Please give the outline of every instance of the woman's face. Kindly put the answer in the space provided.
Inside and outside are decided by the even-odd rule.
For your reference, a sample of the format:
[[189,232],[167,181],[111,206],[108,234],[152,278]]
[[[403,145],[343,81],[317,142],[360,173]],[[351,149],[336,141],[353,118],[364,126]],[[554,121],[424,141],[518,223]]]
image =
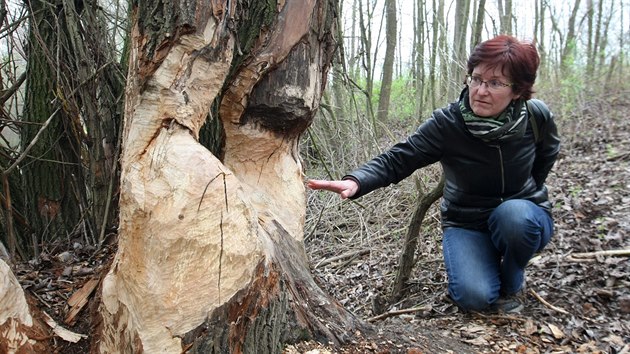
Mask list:
[[501,86],[493,88],[487,83],[494,80],[504,84],[512,84],[511,78],[505,76],[502,72],[502,67],[498,67],[491,69],[485,64],[481,63],[474,68],[471,77],[479,79],[483,81],[479,85],[475,86],[471,84],[469,90],[469,99],[471,108],[476,115],[483,117],[491,117],[498,116],[509,105],[512,100],[518,99],[520,95],[514,94],[511,86]]

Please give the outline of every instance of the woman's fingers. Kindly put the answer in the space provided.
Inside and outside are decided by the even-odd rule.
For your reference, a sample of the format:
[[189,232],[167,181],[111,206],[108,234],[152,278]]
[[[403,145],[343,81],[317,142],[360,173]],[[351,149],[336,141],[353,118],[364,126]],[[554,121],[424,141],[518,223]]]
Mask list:
[[334,192],[340,194],[343,199],[351,197],[357,192],[358,188],[357,183],[353,180],[348,179],[346,180],[337,181],[317,180],[311,180],[307,181],[307,186],[314,190],[326,190]]
[[307,183],[307,187],[314,190],[325,189],[330,183],[330,181],[322,180],[308,180]]
[[318,180],[309,180],[307,184],[309,188],[317,190],[321,189],[339,193],[343,192],[347,187],[344,181],[338,181]]

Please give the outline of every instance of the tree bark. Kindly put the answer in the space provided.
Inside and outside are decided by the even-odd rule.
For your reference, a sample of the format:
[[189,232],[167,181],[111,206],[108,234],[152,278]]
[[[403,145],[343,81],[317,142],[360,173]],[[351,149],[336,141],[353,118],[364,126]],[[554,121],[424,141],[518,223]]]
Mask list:
[[415,114],[418,118],[423,115],[426,102],[425,95],[426,79],[425,64],[427,57],[425,54],[428,36],[428,32],[425,27],[426,18],[427,14],[425,8],[424,0],[415,2],[416,11],[414,17],[414,48],[413,52],[415,95]]
[[[36,240],[31,244],[31,234],[26,234],[19,238],[21,246],[26,250],[30,243],[32,247],[27,256],[36,257],[36,245],[46,239],[52,239],[69,225],[75,226],[79,217],[77,204],[70,192],[72,187],[71,171],[76,170],[77,155],[71,156],[71,152],[78,152],[76,146],[69,148],[75,141],[66,135],[62,114],[58,108],[60,101],[64,101],[65,97],[55,97],[56,89],[61,85],[53,69],[51,53],[55,53],[61,36],[54,24],[58,24],[54,10],[61,1],[57,0],[52,3],[38,2],[31,3],[31,12],[28,41],[29,58],[26,70],[27,74],[23,115],[25,120],[33,124],[25,125],[21,131],[22,152],[28,145],[33,144],[20,170],[15,171],[22,176],[23,199],[13,198],[14,203],[23,211]],[[67,154],[62,151],[68,147]]]
[[[438,10],[433,12],[433,22],[438,25],[433,25],[433,33],[432,38],[433,48],[430,67],[435,68],[439,67],[439,71],[434,69],[430,71],[430,79],[431,105],[433,108],[437,107],[438,100],[443,100],[448,93],[448,77],[449,79],[448,69],[449,57],[447,53],[449,53],[448,44],[446,34],[448,31],[448,25],[445,19],[445,0],[437,0],[433,0],[433,8]],[[442,84],[438,85],[439,80]],[[436,71],[439,74],[436,76]],[[437,59],[439,56],[439,62]]]
[[547,59],[547,50],[545,44],[546,32],[545,21],[546,21],[544,0],[535,0],[535,13],[534,30],[535,42],[538,48],[540,59],[541,67],[540,65],[539,76],[542,79],[546,78],[549,74],[549,73],[546,67]]
[[[336,17],[329,1],[288,2],[272,7],[263,2],[209,1],[197,2],[193,12],[188,4],[174,5],[148,0],[133,9],[132,46],[126,100],[121,186],[119,247],[111,270],[103,281],[101,309],[102,327],[99,352],[280,352],[284,343],[310,338],[342,343],[365,326],[320,289],[310,273],[302,241],[305,212],[305,194],[297,140],[311,122],[321,96],[334,47],[331,29]],[[198,143],[198,135],[214,99],[220,100],[219,115],[225,133],[222,161]],[[161,17],[147,17],[150,12]],[[250,23],[262,18],[264,23]]]
[[594,27],[594,11],[595,11],[594,7],[593,0],[586,0],[586,12],[585,16],[587,24],[587,31],[586,35],[587,39],[586,54],[586,76],[592,76],[594,71],[595,55],[596,50],[594,46],[595,39],[594,39],[596,31]]
[[486,10],[485,11],[485,6],[486,0],[480,0],[478,4],[474,13],[474,25],[471,38],[470,49],[471,53],[474,47],[481,43],[481,37],[483,29]]
[[20,141],[22,148],[18,159],[21,163],[3,174],[8,175],[6,193],[12,192],[11,203],[5,204],[5,209],[24,212],[26,225],[6,230],[8,234],[15,233],[19,241],[16,246],[23,257],[36,259],[38,246],[61,235],[75,237],[79,234],[84,236],[87,244],[94,244],[102,225],[111,225],[114,214],[106,211],[112,198],[108,190],[116,190],[114,183],[116,159],[111,148],[109,156],[104,145],[113,145],[117,142],[119,110],[124,79],[113,60],[114,50],[109,46],[99,7],[96,2],[77,2],[70,0],[56,0],[49,2],[28,2],[29,18],[28,55],[24,108],[20,118]]
[[513,11],[512,0],[498,0],[499,15],[500,19],[500,23],[499,34],[513,34],[512,27]]
[[382,73],[381,88],[379,96],[379,100],[377,118],[381,123],[385,123],[387,120],[390,102],[391,90],[393,78],[394,64],[397,36],[396,0],[386,0],[385,3],[386,29],[386,49]]
[[456,97],[464,81],[465,70],[464,66],[466,55],[466,41],[467,31],[470,21],[469,15],[470,11],[470,0],[457,0],[456,3],[453,37],[453,47],[451,61],[451,77],[456,79],[456,85],[448,85],[448,97]]
[[[571,11],[567,26],[567,33],[564,42],[560,64],[561,70],[562,73],[566,73],[575,60],[575,51],[577,34],[576,33],[576,23],[578,12],[580,6],[581,0],[575,0],[574,5]],[[553,21],[553,15],[552,18]]]
[[365,88],[363,91],[365,95],[365,107],[366,113],[373,127],[374,132],[378,131],[372,104],[374,77],[374,70],[375,68],[373,56],[377,55],[376,53],[372,53],[372,35],[371,20],[373,16],[375,2],[366,1],[365,8],[366,13],[364,13],[364,7],[363,0],[358,0],[359,25],[360,29],[361,60],[363,68],[365,72]]

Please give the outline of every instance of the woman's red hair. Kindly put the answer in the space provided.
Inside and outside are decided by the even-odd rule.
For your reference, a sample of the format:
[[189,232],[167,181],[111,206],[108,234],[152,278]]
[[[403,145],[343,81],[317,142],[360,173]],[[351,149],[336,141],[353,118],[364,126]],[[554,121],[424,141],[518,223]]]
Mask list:
[[501,67],[504,75],[511,78],[513,92],[520,95],[527,100],[531,98],[533,93],[533,86],[537,75],[537,71],[540,61],[537,49],[533,43],[519,40],[511,36],[505,35],[500,35],[483,42],[476,46],[470,56],[467,63],[468,75],[472,74],[473,70],[477,65],[484,64],[491,69]]

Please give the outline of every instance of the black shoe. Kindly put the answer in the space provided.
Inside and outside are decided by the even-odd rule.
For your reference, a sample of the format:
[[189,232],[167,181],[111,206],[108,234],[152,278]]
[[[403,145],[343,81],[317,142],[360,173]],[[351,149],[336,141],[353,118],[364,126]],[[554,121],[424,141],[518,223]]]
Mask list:
[[524,305],[526,302],[526,283],[524,279],[521,289],[517,292],[513,294],[504,296],[500,296],[498,300],[492,305],[492,309],[498,312],[514,314],[519,313],[524,309]]
[[499,298],[492,306],[494,310],[501,313],[514,314],[520,313],[524,308],[524,294],[520,293],[509,296]]

